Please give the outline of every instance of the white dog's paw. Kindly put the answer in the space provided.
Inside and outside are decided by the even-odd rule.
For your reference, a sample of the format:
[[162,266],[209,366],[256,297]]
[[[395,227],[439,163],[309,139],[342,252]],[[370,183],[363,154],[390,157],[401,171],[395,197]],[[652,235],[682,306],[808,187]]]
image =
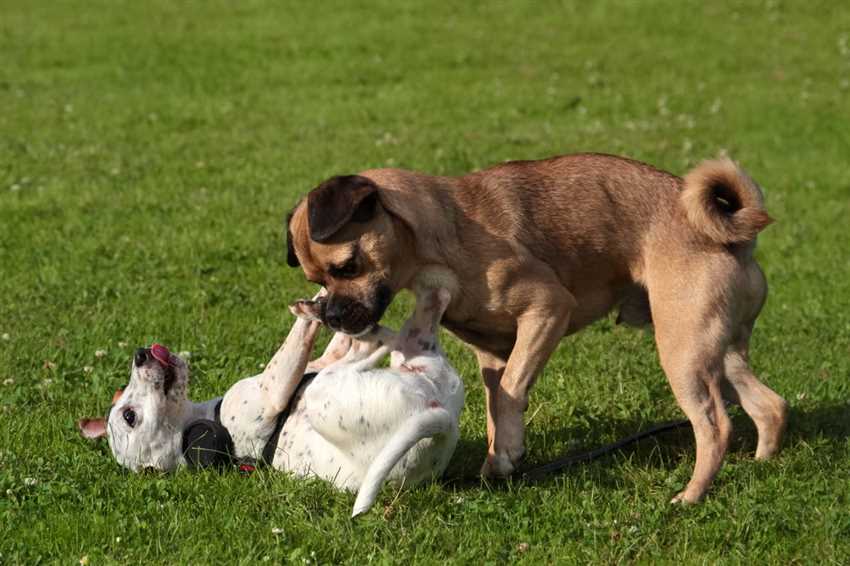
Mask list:
[[291,313],[300,318],[311,321],[321,321],[322,309],[323,305],[321,301],[317,300],[310,300],[300,299],[290,304],[289,309]]

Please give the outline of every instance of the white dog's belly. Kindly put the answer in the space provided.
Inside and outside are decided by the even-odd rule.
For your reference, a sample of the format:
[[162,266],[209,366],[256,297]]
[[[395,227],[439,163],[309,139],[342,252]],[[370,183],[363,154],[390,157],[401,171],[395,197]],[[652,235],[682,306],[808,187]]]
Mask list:
[[[462,404],[462,387],[459,393],[460,399],[441,399],[438,390],[428,378],[414,374],[406,375],[384,370],[361,372],[346,372],[342,370],[320,374],[298,392],[292,403],[290,415],[281,431],[273,464],[275,468],[290,471],[300,476],[313,475],[330,481],[339,488],[357,490],[375,458],[405,421],[437,404],[451,411],[456,423]],[[445,471],[460,434],[455,425],[449,433],[423,439],[404,455],[387,477],[391,480],[404,479],[407,485],[439,475]]]

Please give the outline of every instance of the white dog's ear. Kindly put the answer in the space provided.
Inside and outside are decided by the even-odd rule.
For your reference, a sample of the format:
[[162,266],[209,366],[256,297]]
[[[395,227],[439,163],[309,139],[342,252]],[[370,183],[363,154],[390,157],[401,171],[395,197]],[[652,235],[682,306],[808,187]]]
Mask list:
[[80,419],[77,424],[81,434],[85,438],[93,440],[106,436],[106,420],[103,418],[98,418],[96,419]]
[[316,321],[321,322],[322,308],[322,303],[319,301],[302,299],[294,302],[289,306],[290,311],[297,317],[311,321]]

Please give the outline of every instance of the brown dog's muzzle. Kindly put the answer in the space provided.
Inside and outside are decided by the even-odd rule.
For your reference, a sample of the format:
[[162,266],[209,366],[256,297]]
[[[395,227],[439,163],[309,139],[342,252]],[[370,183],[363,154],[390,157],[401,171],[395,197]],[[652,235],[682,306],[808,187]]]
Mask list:
[[358,335],[369,330],[379,322],[391,302],[393,294],[389,286],[382,284],[375,289],[370,305],[343,295],[330,295],[322,313],[323,322],[332,330],[352,335]]

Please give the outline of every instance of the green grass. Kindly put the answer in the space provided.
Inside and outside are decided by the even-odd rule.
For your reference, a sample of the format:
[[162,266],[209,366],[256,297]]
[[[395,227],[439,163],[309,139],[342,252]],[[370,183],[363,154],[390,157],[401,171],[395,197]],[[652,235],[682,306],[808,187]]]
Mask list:
[[[850,269],[847,234],[850,206],[850,9],[838,2],[582,2],[416,3],[104,2],[0,0],[0,547],[0,563],[186,563],[313,562],[530,563],[847,563],[850,559]],[[298,198],[329,175],[389,165],[454,175],[500,161],[582,151],[627,154],[677,173],[725,149],[765,187],[769,211],[779,220],[760,237],[758,255],[772,289],[754,336],[752,358],[758,374],[791,402],[792,414],[784,452],[773,462],[755,463],[753,424],[738,410],[734,446],[705,503],[694,507],[672,507],[666,502],[688,480],[695,455],[690,433],[672,434],[538,485],[432,485],[397,492],[387,487],[373,511],[354,523],[347,518],[353,498],[317,481],[296,481],[277,473],[187,473],[133,476],[119,469],[105,448],[79,439],[74,424],[78,417],[103,414],[114,389],[125,382],[132,348],[156,340],[191,353],[195,399],[217,395],[268,358],[293,322],[284,305],[312,291],[299,271],[285,267],[281,219]],[[661,373],[650,334],[621,329],[606,319],[563,343],[534,389],[528,440],[531,463],[595,446],[680,414]],[[483,396],[471,354],[447,335],[448,352],[467,382],[468,400],[450,476],[475,472],[484,454]],[[405,310],[399,302],[388,320],[398,326]]]

